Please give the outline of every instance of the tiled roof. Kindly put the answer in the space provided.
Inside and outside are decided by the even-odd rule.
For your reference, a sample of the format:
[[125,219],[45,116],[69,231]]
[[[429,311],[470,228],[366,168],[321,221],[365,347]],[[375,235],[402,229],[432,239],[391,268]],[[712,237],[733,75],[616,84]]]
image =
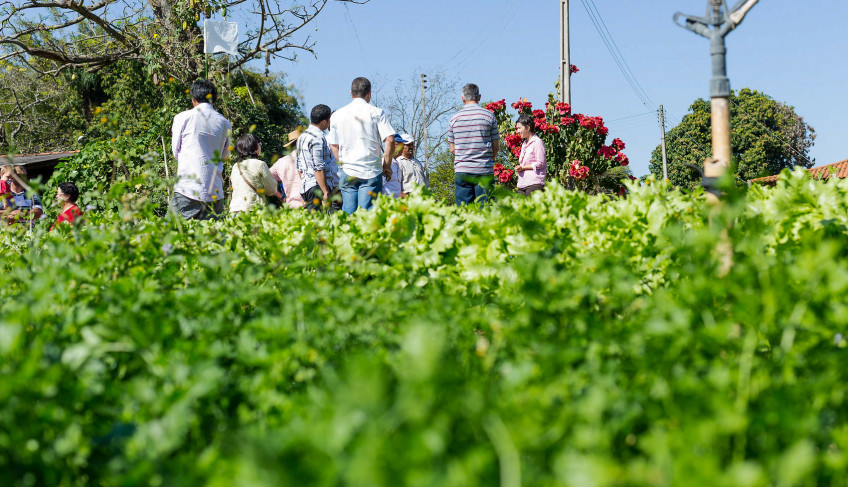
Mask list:
[[[848,178],[848,159],[839,162],[807,169],[805,170],[813,177],[817,179],[829,179],[833,173],[839,179]],[[754,183],[769,185],[775,185],[780,175],[773,175],[750,180]],[[834,173],[830,172],[833,170],[837,171]]]

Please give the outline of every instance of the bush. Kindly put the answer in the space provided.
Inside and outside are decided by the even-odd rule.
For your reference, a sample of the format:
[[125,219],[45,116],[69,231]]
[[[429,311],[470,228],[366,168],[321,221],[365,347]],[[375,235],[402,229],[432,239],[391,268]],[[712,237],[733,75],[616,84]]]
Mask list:
[[136,179],[114,187],[105,213],[90,215],[86,226],[27,236],[14,227],[4,233],[0,290],[0,474],[8,485],[646,485],[848,485],[848,411],[841,371],[848,367],[845,294],[848,289],[848,186],[824,184],[795,173],[773,190],[754,188],[745,196],[731,192],[722,208],[709,208],[699,197],[677,193],[650,179],[624,200],[553,188],[529,198],[506,196],[483,208],[453,207],[416,194],[404,200],[380,198],[373,211],[328,217],[295,210],[247,213],[217,223],[156,219],[148,205],[127,198]]

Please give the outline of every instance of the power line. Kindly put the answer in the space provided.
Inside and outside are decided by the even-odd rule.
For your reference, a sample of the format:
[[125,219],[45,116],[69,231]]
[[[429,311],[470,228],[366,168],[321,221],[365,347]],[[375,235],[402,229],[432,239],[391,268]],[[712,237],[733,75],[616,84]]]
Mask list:
[[641,85],[622,54],[613,37],[609,31],[604,20],[597,7],[594,0],[588,0],[589,4],[594,10],[604,30],[619,56],[621,60],[634,82],[645,97],[650,103],[651,106],[656,109],[656,106],[653,102],[650,97]]
[[[462,72],[474,58],[474,57],[481,48],[487,44],[488,37],[491,33],[491,28],[486,37],[482,37],[475,47],[463,58],[456,64],[455,70],[455,74],[458,74]],[[508,21],[514,18],[516,14],[527,0],[521,0],[515,4],[515,7],[510,15],[503,16],[500,23],[495,27],[491,27],[501,31],[510,22]]]
[[605,46],[612,57],[619,70],[636,95],[645,106],[656,109],[656,107],[641,87],[618,49],[608,31],[605,27],[601,27],[603,20],[596,17],[586,0],[581,0],[581,3],[586,11],[592,23],[602,40]]

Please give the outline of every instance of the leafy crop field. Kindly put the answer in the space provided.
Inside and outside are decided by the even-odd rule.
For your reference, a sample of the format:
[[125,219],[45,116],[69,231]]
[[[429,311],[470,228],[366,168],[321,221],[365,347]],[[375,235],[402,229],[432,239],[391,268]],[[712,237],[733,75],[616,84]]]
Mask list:
[[115,194],[117,211],[91,214],[85,228],[27,236],[4,232],[0,286],[0,484],[14,486],[284,486],[848,486],[848,408],[845,401],[848,364],[848,186],[813,182],[798,174],[772,190],[753,188],[716,209],[657,183],[636,187],[623,199],[553,189],[530,199],[504,198],[481,210],[443,206],[430,199],[382,200],[372,212],[320,217],[297,211],[247,215],[219,222],[177,222],[157,217],[141,202]]

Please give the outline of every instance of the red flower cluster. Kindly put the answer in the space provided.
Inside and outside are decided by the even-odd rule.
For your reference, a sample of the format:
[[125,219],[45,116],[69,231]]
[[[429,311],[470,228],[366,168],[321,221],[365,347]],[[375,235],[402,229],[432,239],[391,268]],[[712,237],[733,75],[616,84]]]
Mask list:
[[502,183],[506,183],[513,179],[514,173],[511,169],[507,169],[501,164],[496,164],[493,166],[494,174],[498,179]]
[[567,126],[572,124],[576,122],[576,119],[572,117],[562,117],[560,120],[560,124],[564,126]]
[[629,159],[624,153],[620,152],[616,155],[615,161],[620,162],[622,166],[627,166],[629,163]]
[[619,151],[623,150],[625,148],[625,144],[621,139],[617,138],[615,138],[612,142],[611,146],[613,146]]
[[575,73],[579,71],[579,70],[574,64],[570,65],[570,71],[571,73]]
[[614,147],[610,146],[602,146],[597,152],[597,154],[603,157],[608,160],[612,160],[616,155],[616,151]]
[[538,110],[533,110],[532,113],[533,116],[538,119],[544,119],[545,117],[545,111],[537,109]]
[[506,107],[505,99],[503,99],[499,101],[494,101],[484,105],[484,108],[488,110],[493,113],[499,110],[507,108]]
[[520,112],[521,112],[525,110],[529,110],[528,111],[532,109],[532,103],[531,103],[525,99],[516,102],[511,105],[513,108]]
[[578,180],[583,180],[588,176],[589,172],[589,167],[581,166],[579,160],[574,160],[571,165],[569,169],[569,174],[573,177]]
[[568,104],[563,102],[560,102],[556,103],[555,108],[561,115],[569,115],[571,111],[571,106]]
[[516,134],[508,134],[504,136],[504,138],[508,148],[520,147],[522,140],[520,135]]

